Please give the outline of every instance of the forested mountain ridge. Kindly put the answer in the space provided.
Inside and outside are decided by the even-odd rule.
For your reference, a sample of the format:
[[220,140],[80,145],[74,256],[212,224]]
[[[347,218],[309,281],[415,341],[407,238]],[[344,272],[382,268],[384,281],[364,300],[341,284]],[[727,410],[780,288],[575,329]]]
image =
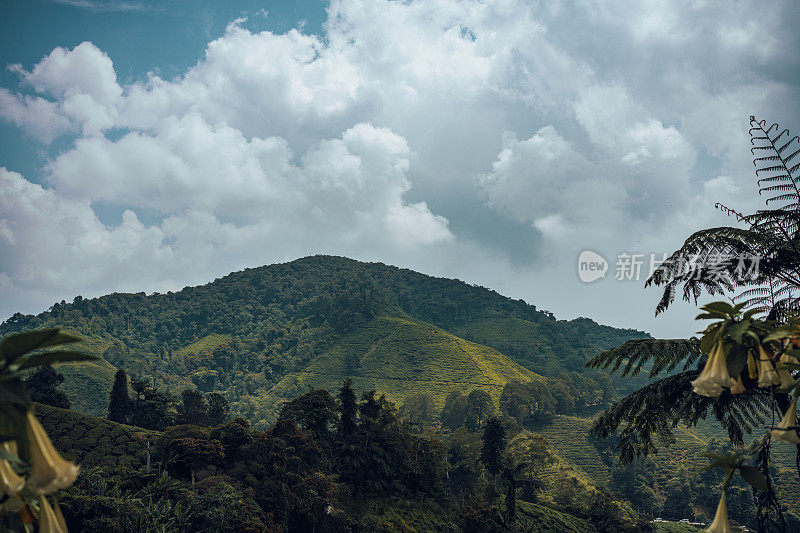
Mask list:
[[[507,298],[493,291],[456,280],[428,276],[407,269],[331,256],[312,256],[291,262],[238,271],[205,285],[162,294],[113,294],[90,300],[77,296],[72,303],[61,302],[37,316],[16,314],[0,326],[0,335],[47,326],[57,326],[73,330],[88,338],[85,349],[103,356],[109,364],[79,365],[67,373],[66,391],[75,397],[75,380],[80,380],[83,399],[74,405],[89,413],[102,414],[107,400],[100,392],[109,390],[114,367],[120,367],[159,386],[176,390],[189,387],[224,393],[236,413],[253,416],[264,416],[264,402],[277,396],[269,390],[292,376],[309,372],[323,355],[337,352],[339,360],[329,379],[333,384],[350,375],[358,380],[366,351],[383,358],[387,349],[425,354],[432,362],[458,344],[463,364],[480,367],[486,354],[492,354],[499,383],[523,377],[499,356],[506,356],[534,373],[552,377],[570,371],[575,379],[589,378],[598,390],[608,387],[602,374],[582,368],[588,356],[646,333],[602,326],[589,319],[561,320],[522,301]],[[416,325],[410,330],[423,331],[428,323],[436,335],[422,335],[406,346],[386,347],[379,332],[363,352],[361,346],[347,350],[346,342],[389,318]],[[463,346],[489,346],[480,358]],[[376,386],[367,379],[360,379],[363,387]],[[441,382],[453,381],[452,376],[440,374]],[[460,344],[449,337],[459,337],[470,343]],[[467,390],[476,386],[469,380],[463,382]]]

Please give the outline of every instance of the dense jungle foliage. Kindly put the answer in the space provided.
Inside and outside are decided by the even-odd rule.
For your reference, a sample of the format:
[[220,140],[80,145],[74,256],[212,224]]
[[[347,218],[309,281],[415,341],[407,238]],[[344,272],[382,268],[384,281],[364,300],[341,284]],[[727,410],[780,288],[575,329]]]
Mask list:
[[472,408],[483,423],[470,429],[462,425],[455,430],[435,431],[432,423],[424,432],[399,416],[394,406],[374,390],[357,397],[347,381],[334,396],[325,390],[313,390],[285,405],[277,422],[266,431],[255,431],[245,419],[238,418],[211,425],[180,424],[155,432],[39,404],[35,411],[64,455],[82,462],[83,470],[76,483],[62,494],[60,501],[70,531],[188,531],[243,532],[280,531],[386,531],[414,529],[420,531],[651,531],[624,502],[580,479],[553,454],[543,438],[522,428],[509,417],[497,418],[491,403]]
[[[317,388],[283,405],[278,421],[266,431],[255,430],[244,418],[229,419],[219,396],[190,389],[156,409],[152,402],[172,397],[134,378],[131,389],[118,387],[128,378],[121,369],[109,394],[108,417],[137,422],[129,426],[41,404],[35,410],[60,451],[84,467],[78,481],[59,498],[72,531],[162,531],[385,531],[414,529],[420,531],[646,531],[657,526],[682,531],[677,524],[649,523],[647,517],[658,515],[676,520],[687,517],[707,519],[712,492],[721,481],[713,470],[694,478],[691,459],[682,458],[680,467],[663,480],[652,460],[619,467],[615,463],[612,441],[592,441],[592,446],[611,473],[605,483],[564,459],[563,443],[576,441],[577,434],[553,437],[552,430],[565,416],[541,411],[539,406],[557,409],[539,384],[511,382],[504,389],[499,408],[484,390],[449,394],[443,410],[437,410],[425,393],[411,397],[398,409],[380,393],[368,390],[358,399],[348,379],[335,395]],[[731,491],[731,516],[742,524],[752,521],[752,504],[746,488],[737,486]],[[48,370],[49,380],[29,381],[32,395],[48,389],[57,404],[59,373]],[[151,423],[159,415],[159,432],[138,427],[140,420]],[[713,441],[701,451],[721,451]],[[155,413],[144,419],[133,418],[143,411]]]

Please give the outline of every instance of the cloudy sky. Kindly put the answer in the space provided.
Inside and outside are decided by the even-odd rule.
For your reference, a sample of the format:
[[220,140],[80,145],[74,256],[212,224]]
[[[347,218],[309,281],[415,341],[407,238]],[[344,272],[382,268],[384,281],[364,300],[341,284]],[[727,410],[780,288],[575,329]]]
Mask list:
[[[659,290],[643,288],[651,254],[671,252],[695,229],[733,222],[712,208],[717,200],[746,212],[760,206],[749,153],[748,118],[752,114],[800,133],[799,7],[795,1],[757,2],[576,1],[340,0],[314,2],[147,0],[0,0],[0,321],[15,312],[38,313],[57,301],[121,291],[164,291],[204,283],[235,270],[324,253],[392,264],[485,286],[568,318],[586,315],[603,323],[647,330],[657,336],[687,336],[695,331],[693,306],[677,306],[658,318],[652,317]],[[605,278],[588,285],[578,279],[576,258],[586,248],[602,254],[611,264]],[[620,253],[644,254],[640,281],[614,280],[617,258]]]

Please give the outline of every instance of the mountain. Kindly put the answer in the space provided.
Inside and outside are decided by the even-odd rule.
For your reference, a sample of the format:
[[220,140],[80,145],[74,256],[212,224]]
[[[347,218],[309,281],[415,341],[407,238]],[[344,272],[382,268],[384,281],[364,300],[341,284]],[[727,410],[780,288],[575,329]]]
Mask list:
[[341,257],[313,256],[290,262],[239,271],[204,285],[164,294],[112,294],[91,300],[77,296],[72,303],[58,302],[39,316],[16,314],[0,325],[0,334],[55,325],[75,332],[88,339],[82,348],[103,357],[99,362],[60,367],[67,379],[64,387],[75,408],[90,414],[103,415],[116,367],[174,393],[186,388],[220,392],[230,401],[233,412],[257,421],[273,421],[282,401],[292,398],[312,387],[336,387],[347,377],[351,377],[357,390],[376,388],[398,403],[414,393],[427,392],[439,408],[450,391],[486,390],[496,402],[504,385],[512,380],[529,381],[561,376],[598,397],[609,394],[610,380],[605,374],[582,367],[588,357],[633,338],[647,337],[643,332],[602,326],[587,318],[564,321],[523,301],[510,299],[486,288],[377,263],[365,263]]

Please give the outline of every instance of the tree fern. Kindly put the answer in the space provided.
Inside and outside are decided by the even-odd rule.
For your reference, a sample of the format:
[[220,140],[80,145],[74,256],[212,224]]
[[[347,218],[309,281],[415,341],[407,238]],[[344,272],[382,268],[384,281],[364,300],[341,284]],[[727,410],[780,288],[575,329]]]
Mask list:
[[[667,309],[680,291],[683,300],[696,302],[702,294],[721,295],[737,291],[736,299],[750,309],[759,309],[769,313],[769,318],[781,320],[798,309],[795,293],[800,285],[800,139],[774,123],[768,127],[765,121],[750,117],[751,150],[759,192],[765,199],[767,208],[748,215],[720,204],[714,206],[737,220],[741,227],[727,226],[704,229],[693,233],[651,276],[644,284],[664,287],[662,296],[656,307],[656,315]],[[770,408],[769,397],[755,387],[749,387],[746,393],[733,396],[726,392],[716,399],[695,395],[689,382],[699,374],[691,368],[702,356],[698,339],[649,339],[632,341],[602,353],[589,361],[588,366],[632,376],[646,369],[651,378],[680,369],[680,373],[661,379],[633,393],[610,408],[596,420],[592,432],[601,438],[620,430],[620,455],[624,461],[656,451],[654,436],[663,444],[673,443],[672,429],[680,422],[691,426],[710,412],[725,428],[733,442],[739,442]],[[785,403],[785,395],[775,395],[779,403]],[[715,264],[714,259],[729,258],[728,262]],[[751,272],[751,277],[741,276],[742,272]]]
[[[647,281],[645,285],[663,286],[662,296],[656,308],[656,314],[665,311],[681,289],[683,300],[696,302],[702,293],[717,295],[739,289],[737,300],[746,302],[749,308],[757,307],[771,312],[777,319],[798,308],[794,295],[800,284],[800,191],[797,184],[800,179],[800,136],[791,137],[788,129],[781,130],[777,123],[767,126],[765,121],[750,117],[751,149],[759,193],[764,196],[767,209],[746,215],[720,204],[715,206],[736,219],[743,227],[720,227],[701,230],[691,235]],[[721,268],[712,261],[716,257],[727,257],[731,260]],[[742,269],[750,270],[752,276],[742,276]],[[691,269],[682,264],[688,259],[692,261]],[[712,267],[719,271],[719,275],[712,275]]]

